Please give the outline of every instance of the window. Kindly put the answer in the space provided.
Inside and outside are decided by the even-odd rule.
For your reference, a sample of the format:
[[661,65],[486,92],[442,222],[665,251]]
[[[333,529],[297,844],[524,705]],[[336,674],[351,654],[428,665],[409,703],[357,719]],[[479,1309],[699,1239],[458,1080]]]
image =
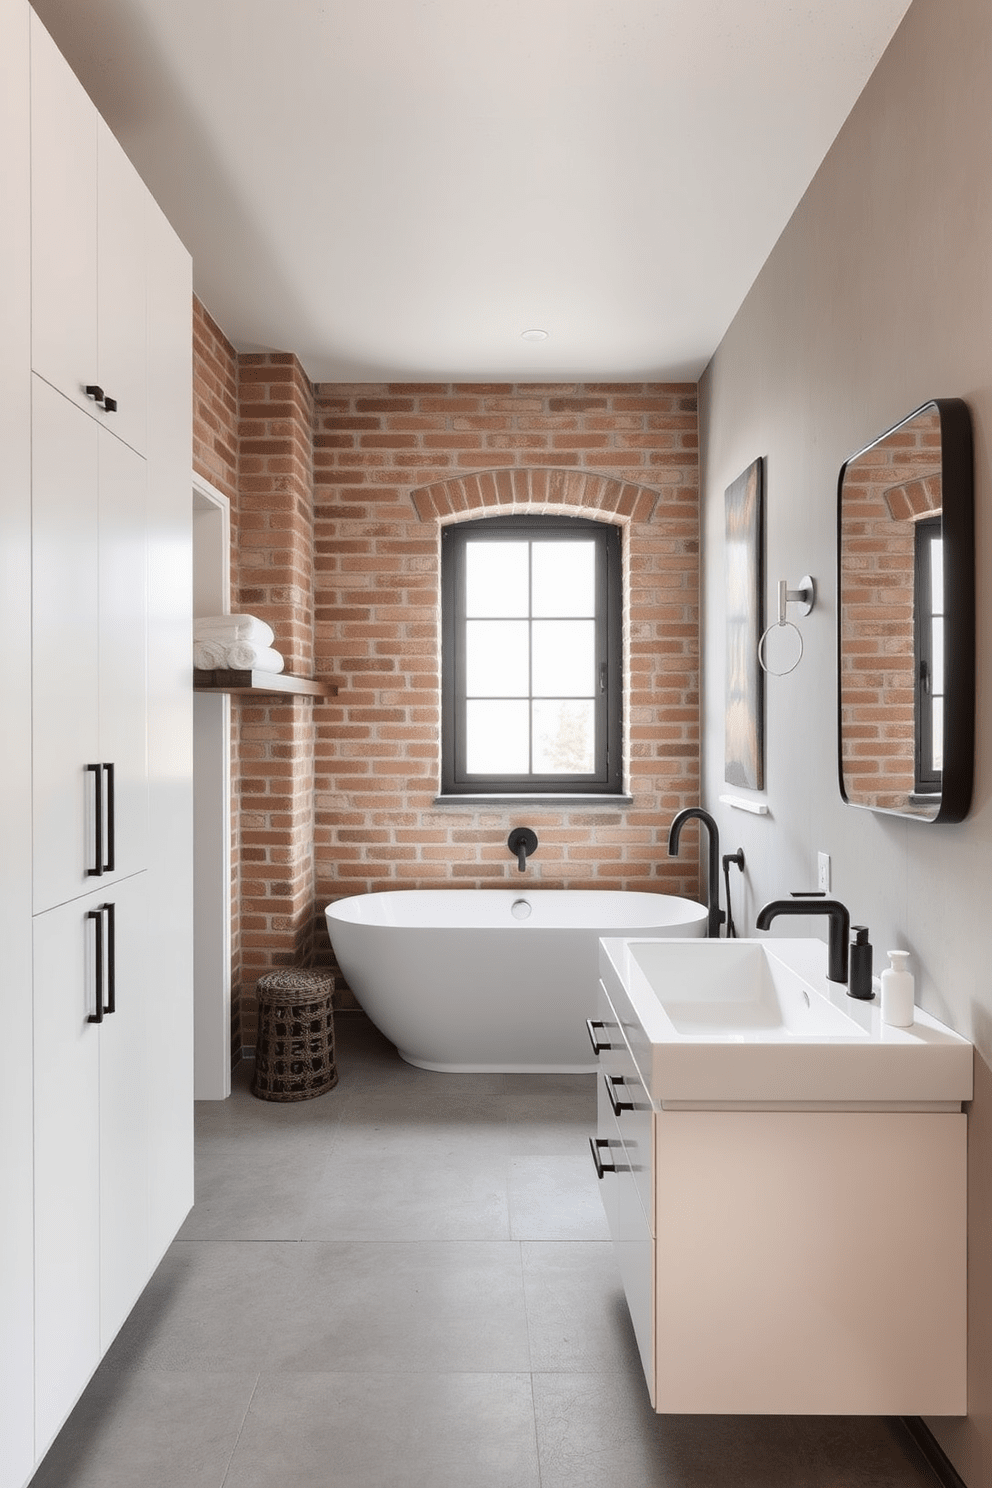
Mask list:
[[944,614],[942,525],[940,516],[919,521],[915,530],[914,624],[916,659],[915,686],[915,794],[930,795],[940,792],[943,766],[944,654],[943,638]]
[[486,519],[442,529],[442,793],[621,793],[621,665],[620,530],[611,524],[579,519],[522,516]]

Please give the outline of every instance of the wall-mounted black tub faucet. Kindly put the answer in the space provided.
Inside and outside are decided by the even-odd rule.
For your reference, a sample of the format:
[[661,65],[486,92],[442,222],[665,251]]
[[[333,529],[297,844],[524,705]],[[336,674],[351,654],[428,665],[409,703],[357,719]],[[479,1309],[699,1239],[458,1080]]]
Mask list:
[[720,927],[724,919],[724,914],[719,905],[719,884],[720,862],[719,834],[717,824],[713,817],[704,808],[686,808],[678,813],[671,823],[668,845],[669,856],[677,856],[679,840],[682,828],[686,821],[696,818],[707,828],[708,841],[707,938],[719,938]]
[[771,901],[761,908],[755,922],[758,929],[768,929],[773,919],[782,915],[826,915],[829,919],[828,961],[827,979],[847,984],[848,976],[848,957],[850,933],[850,916],[847,907],[838,901],[824,898],[800,898]]
[[510,852],[517,857],[519,871],[525,871],[527,857],[537,850],[538,840],[536,833],[531,829],[524,827],[518,827],[511,830],[507,840],[507,845]]

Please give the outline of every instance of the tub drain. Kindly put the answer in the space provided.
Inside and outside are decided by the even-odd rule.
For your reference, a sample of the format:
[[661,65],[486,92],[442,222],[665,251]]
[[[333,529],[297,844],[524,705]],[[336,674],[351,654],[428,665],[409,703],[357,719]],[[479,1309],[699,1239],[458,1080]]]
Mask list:
[[511,906],[511,913],[517,920],[523,920],[529,917],[532,912],[532,907],[528,901],[522,897],[514,901]]

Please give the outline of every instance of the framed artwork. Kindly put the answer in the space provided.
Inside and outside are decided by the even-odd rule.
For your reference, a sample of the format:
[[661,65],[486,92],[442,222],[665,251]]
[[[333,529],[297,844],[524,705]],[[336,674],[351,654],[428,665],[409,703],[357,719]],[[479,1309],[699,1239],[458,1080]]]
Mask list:
[[726,606],[725,781],[749,789],[764,789],[764,674],[758,662],[758,644],[763,631],[764,558],[763,525],[764,489],[763,459],[756,459],[726,490],[725,584]]

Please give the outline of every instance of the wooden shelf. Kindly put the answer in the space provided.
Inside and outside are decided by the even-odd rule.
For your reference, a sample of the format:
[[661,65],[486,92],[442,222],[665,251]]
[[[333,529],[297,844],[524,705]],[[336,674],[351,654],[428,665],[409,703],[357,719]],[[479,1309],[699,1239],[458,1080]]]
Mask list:
[[193,669],[194,691],[205,692],[226,692],[234,694],[300,695],[313,697],[319,700],[337,696],[337,686],[287,674],[248,670],[217,669],[213,670]]

